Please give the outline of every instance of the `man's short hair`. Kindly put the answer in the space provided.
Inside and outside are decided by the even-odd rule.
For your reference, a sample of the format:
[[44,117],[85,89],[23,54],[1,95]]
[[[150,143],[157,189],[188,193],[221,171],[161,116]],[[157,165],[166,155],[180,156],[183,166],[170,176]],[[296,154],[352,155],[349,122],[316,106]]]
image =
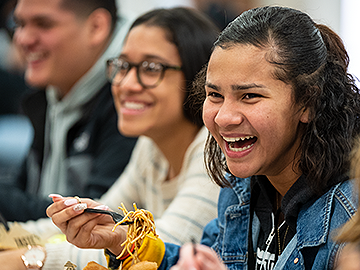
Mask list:
[[65,9],[74,11],[74,12],[80,16],[88,17],[92,12],[99,8],[103,8],[107,10],[111,14],[112,22],[112,30],[114,29],[116,24],[117,18],[117,10],[116,1],[114,0],[62,0],[62,7]]

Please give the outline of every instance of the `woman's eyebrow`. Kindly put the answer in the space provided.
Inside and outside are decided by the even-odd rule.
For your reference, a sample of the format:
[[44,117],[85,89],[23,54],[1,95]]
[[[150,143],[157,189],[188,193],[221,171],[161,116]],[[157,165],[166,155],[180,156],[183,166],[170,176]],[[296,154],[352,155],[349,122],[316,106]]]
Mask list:
[[251,83],[249,84],[245,84],[237,85],[239,84],[233,85],[231,87],[233,91],[243,90],[246,90],[254,88],[264,88],[264,86],[263,85],[259,85],[255,83]]
[[[153,54],[145,54],[144,56],[143,54],[143,59],[145,59],[155,61],[163,62],[167,62],[169,61],[161,56]],[[126,53],[121,53],[119,56],[119,58],[123,58],[127,59],[128,57]]]
[[[255,83],[252,83],[248,84],[244,84],[238,85],[240,84],[231,85],[231,89],[234,91],[249,90],[247,89],[258,88],[264,88],[264,86],[260,84],[261,85],[259,85]],[[211,82],[206,81],[205,84],[205,86],[213,89],[219,91],[220,89],[220,87],[216,85],[211,83]]]
[[205,83],[205,87],[207,87],[215,90],[219,90],[219,87],[207,81]]

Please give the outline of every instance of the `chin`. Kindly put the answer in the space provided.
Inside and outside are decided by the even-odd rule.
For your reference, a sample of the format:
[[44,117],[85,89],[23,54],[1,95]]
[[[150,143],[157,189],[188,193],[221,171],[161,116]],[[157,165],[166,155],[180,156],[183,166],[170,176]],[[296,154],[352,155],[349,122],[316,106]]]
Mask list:
[[236,164],[232,166],[228,164],[228,167],[231,173],[232,174],[237,177],[240,178],[245,178],[253,176],[255,173],[251,171],[243,169],[242,170],[240,165],[236,166]]
[[142,134],[135,130],[123,128],[124,127],[119,126],[119,132],[123,135],[127,137],[137,137],[141,135],[142,135]]
[[49,84],[46,80],[39,78],[38,77],[29,75],[26,72],[25,77],[25,82],[31,86],[39,88],[44,88]]

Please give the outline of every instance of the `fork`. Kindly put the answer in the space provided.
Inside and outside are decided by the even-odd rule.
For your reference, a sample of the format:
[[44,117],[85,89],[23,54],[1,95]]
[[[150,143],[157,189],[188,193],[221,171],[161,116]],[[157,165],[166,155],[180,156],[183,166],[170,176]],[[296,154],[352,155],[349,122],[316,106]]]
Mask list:
[[[116,212],[107,210],[96,209],[92,208],[87,208],[83,211],[85,212],[92,213],[106,214],[111,216],[115,223],[117,223],[121,221],[121,220],[125,217],[120,214]],[[121,225],[129,225],[135,223],[132,221],[128,221],[121,223]]]

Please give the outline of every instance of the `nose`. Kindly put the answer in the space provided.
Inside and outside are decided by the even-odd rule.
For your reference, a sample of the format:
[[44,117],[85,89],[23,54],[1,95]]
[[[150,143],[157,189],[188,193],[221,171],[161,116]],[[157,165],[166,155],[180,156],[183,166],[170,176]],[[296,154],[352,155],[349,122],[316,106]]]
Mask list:
[[244,120],[244,116],[241,111],[239,107],[239,105],[234,102],[225,100],[217,112],[214,120],[216,124],[220,127],[226,128],[227,127],[236,125],[240,125]]
[[125,76],[119,86],[119,88],[120,88],[125,91],[142,91],[143,89],[142,85],[139,82],[137,75],[137,71],[136,67],[132,67]]
[[33,32],[30,27],[23,26],[16,29],[14,35],[14,41],[16,45],[24,49],[32,46],[36,43],[37,37],[37,36],[34,30]]

